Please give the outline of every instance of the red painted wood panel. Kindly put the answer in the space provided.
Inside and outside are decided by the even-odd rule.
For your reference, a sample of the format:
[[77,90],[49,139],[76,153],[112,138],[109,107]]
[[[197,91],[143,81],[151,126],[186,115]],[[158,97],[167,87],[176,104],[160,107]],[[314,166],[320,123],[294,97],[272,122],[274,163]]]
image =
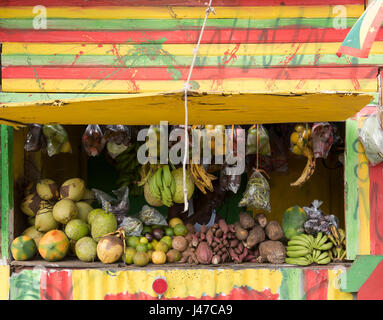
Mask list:
[[383,178],[383,167],[382,163],[376,166],[369,166],[370,192],[370,242],[371,254],[376,255],[383,255],[383,184],[382,186]]
[[327,300],[328,282],[328,270],[320,270],[316,269],[312,270],[306,269],[304,270],[305,286],[305,290],[306,300]]
[[[129,80],[172,80],[176,78],[179,80],[186,80],[189,72],[189,67],[176,67],[170,71],[168,67],[149,67],[125,68],[123,61],[121,66],[111,68],[97,67],[78,67],[74,66],[62,67],[4,67],[2,74],[3,79],[21,79],[25,78],[56,79],[88,79]],[[284,80],[327,79],[372,79],[376,78],[377,72],[377,66],[355,67],[299,67],[295,68],[291,67],[256,68],[254,69],[226,67],[224,65],[215,67],[198,67],[194,68],[192,78],[202,80],[240,78],[262,78]]]
[[[11,30],[0,30],[0,42],[45,42],[50,43],[69,42],[92,43],[141,43],[146,42],[171,43],[182,43],[195,44],[198,39],[200,31],[196,30],[152,31],[126,31],[106,32],[102,31],[98,32],[90,31],[57,31],[35,30],[37,31]],[[205,30],[201,43],[272,43],[305,43],[328,42],[342,42],[351,29],[334,30],[336,29],[313,29],[309,28],[295,29],[284,29],[229,29]],[[383,28],[381,28],[377,34],[376,41],[383,41]]]
[[41,282],[40,288],[41,300],[73,300],[73,287],[71,271],[60,270],[60,271],[50,271],[42,271],[41,275],[40,284]]
[[371,274],[367,281],[361,286],[358,292],[357,297],[358,300],[383,300],[383,261],[381,261]]
[[[56,0],[2,0],[1,6],[34,6],[38,5],[49,6],[79,6],[86,7],[109,6],[204,6],[207,1],[199,0],[91,0],[93,1],[85,0],[66,0],[65,2]],[[307,1],[303,0],[213,0],[213,6],[284,6],[309,6],[332,5],[347,5],[354,4],[359,5],[364,4],[364,1],[360,0],[311,0]]]

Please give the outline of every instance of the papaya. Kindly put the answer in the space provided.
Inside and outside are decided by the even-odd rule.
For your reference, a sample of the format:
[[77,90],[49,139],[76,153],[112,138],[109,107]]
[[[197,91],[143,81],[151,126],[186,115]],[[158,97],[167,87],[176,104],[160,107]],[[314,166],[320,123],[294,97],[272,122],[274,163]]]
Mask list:
[[69,240],[63,231],[59,230],[52,230],[44,234],[39,243],[38,250],[42,258],[48,261],[56,261],[64,259],[68,252],[70,245]]
[[14,259],[20,261],[28,260],[34,257],[37,252],[37,249],[35,241],[29,236],[23,235],[16,238],[12,241],[11,248],[11,252]]
[[282,227],[284,234],[285,235],[287,239],[291,239],[293,236],[301,234],[304,232],[304,224],[307,220],[308,219],[307,214],[302,208],[296,205],[287,209],[284,213],[282,223]]

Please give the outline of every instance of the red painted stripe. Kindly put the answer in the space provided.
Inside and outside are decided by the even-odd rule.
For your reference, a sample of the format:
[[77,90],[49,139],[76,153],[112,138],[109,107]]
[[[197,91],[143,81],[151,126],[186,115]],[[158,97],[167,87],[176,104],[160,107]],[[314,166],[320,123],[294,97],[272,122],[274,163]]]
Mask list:
[[[99,79],[112,80],[186,80],[188,75],[189,67],[175,67],[171,69],[167,67],[159,67],[147,68],[143,67],[131,68],[117,67],[113,68],[81,67],[70,66],[66,67],[4,67],[2,75],[4,79],[26,79],[30,78],[51,79],[82,79],[99,80]],[[286,80],[317,79],[375,79],[377,72],[377,67],[326,67],[322,68],[314,67],[307,67],[289,68],[283,67],[246,69],[248,68],[235,68],[220,66],[222,67],[197,67],[193,69],[192,79],[199,80],[208,80],[238,78],[253,78]]]
[[[102,31],[98,32],[92,31],[54,31],[32,30],[0,30],[0,42],[43,42],[52,43],[69,42],[92,43],[149,43],[154,42],[172,44],[180,43],[195,44],[199,36],[199,30],[147,31],[126,31],[106,32]],[[227,29],[205,30],[201,43],[215,44],[224,43],[229,43],[233,44],[242,43],[306,43],[329,42],[342,42],[346,36],[350,29],[335,30],[336,29],[324,29],[298,28],[296,29]],[[381,28],[377,35],[376,41],[383,41],[383,28]]]
[[360,288],[357,294],[357,299],[360,300],[383,300],[383,261],[381,261],[374,270],[366,281]]
[[40,288],[41,300],[73,300],[73,287],[71,271],[57,271],[49,270],[47,271],[42,271],[40,281]]
[[383,163],[375,166],[369,166],[370,193],[370,249],[372,255],[383,255],[383,189]]
[[306,300],[327,300],[328,280],[328,270],[311,269],[304,269],[305,283],[305,290]]
[[[38,5],[49,6],[75,6],[88,7],[111,6],[204,6],[207,1],[195,0],[91,0],[93,1],[85,0],[67,0],[64,2],[56,0],[3,0],[1,6],[34,6]],[[317,0],[315,1],[299,0],[221,0],[213,0],[213,6],[303,6],[344,5],[364,5],[364,0]]]

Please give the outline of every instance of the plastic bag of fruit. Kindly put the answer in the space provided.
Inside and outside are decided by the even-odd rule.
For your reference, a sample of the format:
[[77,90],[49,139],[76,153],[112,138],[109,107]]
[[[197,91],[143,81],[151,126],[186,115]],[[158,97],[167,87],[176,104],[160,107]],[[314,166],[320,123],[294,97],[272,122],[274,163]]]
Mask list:
[[118,228],[122,228],[125,232],[126,237],[127,236],[141,236],[142,230],[143,232],[143,226],[144,228],[142,221],[134,217],[128,216],[130,217],[124,217],[122,221],[118,226]]
[[246,143],[246,155],[251,154],[257,154],[257,133],[258,135],[258,146],[259,154],[264,156],[268,156],[271,155],[271,151],[268,132],[267,131],[263,125],[259,124],[258,127],[258,131],[257,129],[257,125],[254,125],[248,129],[248,131]]
[[142,221],[144,225],[160,225],[167,226],[168,224],[165,217],[157,210],[147,205],[144,205],[141,210],[137,215],[137,218],[141,221]]
[[291,150],[294,154],[299,155],[303,155],[303,150],[308,147],[312,149],[311,132],[311,128],[307,125],[309,124],[296,124],[294,128],[294,130],[290,136],[291,148]]
[[313,153],[315,158],[327,158],[330,149],[334,142],[334,126],[327,122],[315,123],[312,127],[312,133],[311,135],[312,139]]
[[113,159],[125,151],[128,147],[131,141],[131,132],[129,126],[123,125],[107,125],[104,135],[104,138],[106,145],[107,150],[109,154]]
[[85,150],[88,156],[94,156],[92,157],[99,155],[102,151],[105,145],[105,141],[103,138],[103,134],[99,125],[88,125],[82,137],[82,143]]
[[237,192],[240,187],[241,183],[241,175],[228,175],[226,170],[227,166],[228,165],[224,165],[221,170],[220,173],[220,186],[222,190],[227,191],[232,191],[233,193],[237,193]]
[[249,180],[245,191],[243,197],[239,203],[238,207],[249,207],[255,209],[260,209],[269,212],[271,211],[270,202],[270,189],[269,184],[267,180],[261,172],[261,171],[255,169],[251,176]]
[[372,165],[376,165],[383,161],[383,131],[379,121],[378,114],[371,114],[365,121],[361,129],[359,129],[359,141],[363,144],[366,156]]
[[53,125],[43,125],[43,133],[47,140],[47,152],[50,157],[59,153],[71,153],[72,151],[70,143],[68,137],[68,135],[64,127],[58,124]]
[[24,148],[27,152],[35,152],[39,151],[46,146],[46,138],[43,133],[43,125],[35,124],[32,124],[28,125],[28,132],[27,134],[25,143]]

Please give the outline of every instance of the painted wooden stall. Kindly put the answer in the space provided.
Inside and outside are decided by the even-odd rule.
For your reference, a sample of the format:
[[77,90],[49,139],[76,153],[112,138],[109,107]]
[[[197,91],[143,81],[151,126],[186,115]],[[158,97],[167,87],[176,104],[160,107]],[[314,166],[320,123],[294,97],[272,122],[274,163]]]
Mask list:
[[[365,0],[320,0],[314,1],[292,0],[213,0],[215,12],[208,20],[191,80],[196,96],[191,98],[191,120],[200,123],[213,119],[219,123],[261,123],[332,120],[337,121],[346,120],[347,137],[345,211],[348,251],[348,258],[353,260],[359,255],[383,255],[383,220],[380,208],[383,204],[377,191],[382,186],[381,167],[369,167],[357,138],[357,129],[363,121],[365,113],[373,111],[378,103],[377,73],[383,58],[383,28],[379,32],[368,59],[337,57],[335,53],[350,29],[365,9]],[[164,0],[93,0],[69,0],[62,2],[55,0],[2,0],[0,7],[0,41],[2,45],[2,91],[0,95],[0,123],[11,125],[33,122],[90,123],[112,123],[124,121],[131,124],[158,121],[161,111],[168,110],[170,123],[183,122],[183,103],[174,92],[182,92],[205,13],[204,1]],[[353,286],[345,279],[341,288],[337,278],[342,271],[351,270],[349,265],[331,266],[326,268],[252,267],[248,269],[214,268],[165,270],[160,268],[147,271],[79,268],[14,268],[9,279],[10,299],[156,299],[151,287],[154,277],[161,275],[167,278],[170,290],[164,297],[168,299],[207,299],[211,298],[258,299],[353,299],[360,286]],[[13,129],[2,125],[2,168],[9,170],[2,175],[2,200],[2,233],[12,237],[13,184],[12,153]],[[135,98],[140,111],[128,120],[121,120],[121,115]],[[311,98],[299,108],[288,100],[291,108],[286,107],[286,100],[295,97],[296,101]],[[152,112],[160,96],[164,98],[160,111]],[[107,100],[116,108],[105,114]],[[8,247],[10,238],[2,237],[2,247]],[[326,98],[315,106],[314,101],[321,95]],[[10,272],[4,269],[0,279],[6,279]],[[143,280],[146,286],[139,288],[137,279]],[[367,105],[360,117],[354,115]],[[230,96],[237,103],[224,102]],[[326,100],[330,96],[345,100],[330,99]]]

